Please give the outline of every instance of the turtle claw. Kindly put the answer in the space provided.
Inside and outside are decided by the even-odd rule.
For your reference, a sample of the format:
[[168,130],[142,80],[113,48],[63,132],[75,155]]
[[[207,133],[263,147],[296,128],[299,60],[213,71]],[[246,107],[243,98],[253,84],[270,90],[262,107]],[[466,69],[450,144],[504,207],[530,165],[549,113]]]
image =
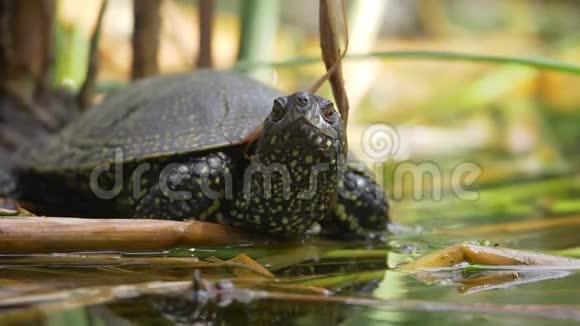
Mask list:
[[315,236],[321,234],[322,230],[322,228],[320,224],[318,223],[314,223],[305,233],[305,235],[310,236]]

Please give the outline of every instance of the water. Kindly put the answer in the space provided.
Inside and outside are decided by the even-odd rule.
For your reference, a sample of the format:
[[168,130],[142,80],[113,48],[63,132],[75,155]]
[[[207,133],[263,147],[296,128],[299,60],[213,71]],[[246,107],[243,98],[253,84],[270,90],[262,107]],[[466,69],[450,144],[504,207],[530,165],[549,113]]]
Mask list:
[[[575,212],[532,214],[519,214],[509,209],[498,213],[497,206],[486,210],[479,206],[469,211],[464,203],[448,204],[430,203],[399,203],[398,222],[409,227],[384,241],[360,242],[307,241],[293,244],[250,245],[234,247],[177,248],[166,252],[144,253],[95,253],[89,254],[0,256],[0,323],[42,323],[52,325],[141,325],[206,322],[224,325],[314,325],[318,324],[367,325],[450,325],[461,324],[484,325],[559,325],[578,324],[580,313],[580,271],[576,268],[543,267],[514,270],[491,268],[442,269],[422,277],[403,272],[395,268],[429,252],[464,242],[526,250],[563,254],[565,249],[575,257],[580,245],[578,216]],[[214,292],[193,292],[188,288],[196,269]],[[243,252],[254,260],[223,262]],[[229,283],[214,284],[220,280],[229,280],[236,286],[229,290]]]

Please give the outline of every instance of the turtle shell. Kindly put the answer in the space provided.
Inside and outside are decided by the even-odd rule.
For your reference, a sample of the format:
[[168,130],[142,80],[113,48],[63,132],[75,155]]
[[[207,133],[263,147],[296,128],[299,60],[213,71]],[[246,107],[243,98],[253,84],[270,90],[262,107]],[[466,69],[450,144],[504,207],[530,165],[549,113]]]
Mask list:
[[92,108],[76,121],[32,150],[28,150],[22,162],[42,171],[85,168],[112,161],[117,153],[124,162],[136,161],[189,153],[238,144],[262,123],[271,110],[273,99],[281,95],[279,91],[238,73],[212,70],[200,70],[189,74],[159,76],[139,81],[110,96],[99,105]]

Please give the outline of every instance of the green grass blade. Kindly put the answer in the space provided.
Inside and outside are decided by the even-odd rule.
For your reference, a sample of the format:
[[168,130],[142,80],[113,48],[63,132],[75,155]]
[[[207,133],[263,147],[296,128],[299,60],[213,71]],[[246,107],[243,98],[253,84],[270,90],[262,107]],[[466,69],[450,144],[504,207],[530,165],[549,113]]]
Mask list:
[[[437,60],[488,63],[511,64],[528,66],[540,69],[558,71],[573,74],[580,74],[580,65],[572,63],[544,57],[528,57],[506,56],[482,54],[439,51],[381,51],[362,54],[351,54],[346,56],[345,60],[362,60],[371,58],[392,59]],[[260,67],[269,67],[278,68],[291,67],[301,65],[314,64],[323,62],[319,57],[299,57],[297,58],[274,62],[259,62],[241,61],[234,65],[233,69],[238,70],[245,70]]]

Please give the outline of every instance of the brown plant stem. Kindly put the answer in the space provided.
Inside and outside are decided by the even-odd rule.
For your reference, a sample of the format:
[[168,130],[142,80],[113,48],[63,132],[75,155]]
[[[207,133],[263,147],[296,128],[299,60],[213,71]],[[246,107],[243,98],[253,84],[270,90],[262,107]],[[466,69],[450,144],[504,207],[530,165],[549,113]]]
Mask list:
[[94,93],[94,89],[97,76],[99,63],[98,52],[98,47],[104,14],[108,4],[108,0],[103,0],[100,7],[93,33],[91,37],[87,71],[85,79],[78,94],[77,99],[78,104],[81,109],[84,109],[91,105],[91,99]]
[[197,67],[201,68],[204,67],[209,68],[213,67],[212,45],[213,23],[215,8],[215,0],[201,0],[199,3],[199,22],[200,26],[199,51],[197,62]]
[[115,250],[120,251],[133,251],[165,249],[181,245],[190,246],[240,243],[249,241],[249,237],[234,228],[222,225],[197,221],[176,221],[145,219],[96,219],[49,217],[2,217],[0,221],[0,253],[31,253],[54,252],[101,251]]
[[132,46],[133,54],[131,74],[131,78],[134,80],[157,74],[159,71],[157,58],[158,54],[160,40],[161,20],[160,12],[161,0],[133,0],[134,20],[134,27],[132,39]]
[[344,28],[345,43],[343,52],[341,54],[338,44],[338,38],[335,23],[336,19],[331,5],[330,0],[320,0],[319,17],[321,47],[323,60],[327,69],[327,73],[314,84],[311,88],[311,92],[316,92],[323,82],[327,79],[329,80],[338,109],[346,126],[348,119],[349,104],[348,98],[344,84],[341,61],[348,49],[348,30],[344,2],[343,0],[340,1]]

